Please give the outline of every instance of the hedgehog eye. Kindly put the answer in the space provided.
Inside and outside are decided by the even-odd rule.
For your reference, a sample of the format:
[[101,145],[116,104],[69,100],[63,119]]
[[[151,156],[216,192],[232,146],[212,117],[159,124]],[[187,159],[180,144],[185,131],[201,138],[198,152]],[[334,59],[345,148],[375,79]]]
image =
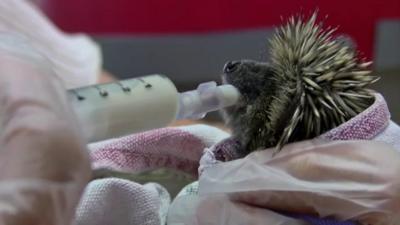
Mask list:
[[227,73],[231,73],[235,71],[236,71],[236,68],[237,70],[239,64],[241,63],[237,61],[230,61],[226,63],[223,69],[224,72]]

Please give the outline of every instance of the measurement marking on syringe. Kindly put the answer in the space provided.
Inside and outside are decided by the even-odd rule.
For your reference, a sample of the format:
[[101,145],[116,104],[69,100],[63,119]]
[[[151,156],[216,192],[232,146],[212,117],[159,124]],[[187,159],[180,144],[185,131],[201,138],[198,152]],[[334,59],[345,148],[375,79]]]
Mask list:
[[148,83],[141,78],[138,78],[138,80],[145,84],[145,88],[148,89],[152,88],[152,85]]
[[124,84],[120,82],[116,82],[122,89],[124,92],[130,92],[131,90],[131,88],[127,86],[124,86]]
[[108,92],[104,90],[103,90],[99,87],[98,86],[94,86],[99,92],[99,94],[103,97],[107,97],[108,96]]
[[75,89],[71,89],[70,92],[73,96],[75,96],[77,100],[82,101],[87,100],[87,96],[84,96],[80,94],[82,93],[86,94],[85,93],[89,94],[90,97],[91,95],[86,91],[89,87],[90,89],[92,88],[96,90],[101,97],[105,98],[113,94],[113,90],[116,90],[111,87],[110,88],[112,89],[108,90],[106,89],[111,85],[116,85],[120,87],[122,92],[123,91],[127,94],[134,94],[134,90],[139,86],[137,85],[143,84],[144,88],[148,90],[149,90],[155,87],[152,84],[141,78],[135,78],[137,79],[133,79],[129,82],[123,81],[117,81],[113,83],[96,85],[90,86],[86,88]]
[[72,93],[76,96],[79,101],[85,100],[85,97],[80,95],[79,94],[76,90],[71,90]]

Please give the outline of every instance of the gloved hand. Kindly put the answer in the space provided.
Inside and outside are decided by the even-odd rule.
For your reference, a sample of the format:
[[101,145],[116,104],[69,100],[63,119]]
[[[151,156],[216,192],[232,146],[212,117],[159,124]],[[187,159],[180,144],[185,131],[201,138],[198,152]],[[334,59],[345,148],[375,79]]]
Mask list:
[[38,9],[32,4],[31,0],[0,0],[0,32],[7,33],[15,33],[28,39],[33,47],[50,61],[54,70],[54,74],[62,80],[66,88],[73,88],[95,84],[102,69],[102,55],[100,47],[88,36],[83,34],[76,34],[72,35],[64,33],[59,29]]
[[[44,59],[26,44],[11,36],[1,36],[0,41],[0,65],[0,126],[0,225],[27,224],[48,224],[59,225],[70,224],[73,217],[82,192],[90,176],[90,165],[85,145],[73,112],[69,106],[64,87]],[[6,45],[7,40],[14,40],[14,45]]]
[[244,224],[264,225],[293,224],[303,223],[278,214],[272,210],[300,213],[325,217],[333,217],[339,220],[354,220],[364,224],[385,225],[400,224],[399,212],[400,208],[400,181],[398,177],[400,170],[400,153],[388,145],[379,142],[365,141],[326,142],[319,140],[311,140],[287,145],[277,156],[272,157],[273,150],[260,151],[252,153],[245,158],[215,165],[205,168],[199,180],[199,199],[193,215],[187,224],[207,225]]

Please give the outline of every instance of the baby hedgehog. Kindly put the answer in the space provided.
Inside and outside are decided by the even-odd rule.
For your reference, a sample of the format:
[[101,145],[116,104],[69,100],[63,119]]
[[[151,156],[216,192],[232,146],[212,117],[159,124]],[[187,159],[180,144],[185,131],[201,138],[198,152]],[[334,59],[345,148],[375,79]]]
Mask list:
[[277,28],[275,35],[269,40],[270,62],[260,62],[248,60],[232,61],[227,63],[224,68],[223,83],[233,84],[242,94],[241,104],[224,109],[222,113],[225,121],[232,130],[232,137],[238,144],[238,153],[243,156],[253,151],[273,147],[279,150],[287,143],[313,138],[347,121],[369,107],[374,102],[373,91],[366,89],[366,86],[377,81],[378,77],[372,75],[368,68],[371,62],[363,62],[357,58],[357,53],[344,38],[333,39],[332,35],[336,29],[323,29],[321,24],[316,23],[316,12],[306,22],[300,17],[291,17],[285,26]]

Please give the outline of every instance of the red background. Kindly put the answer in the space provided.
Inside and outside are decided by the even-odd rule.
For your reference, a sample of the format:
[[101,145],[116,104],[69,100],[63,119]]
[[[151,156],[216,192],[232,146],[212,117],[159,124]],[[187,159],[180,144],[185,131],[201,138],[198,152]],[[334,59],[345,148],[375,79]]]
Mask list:
[[359,49],[369,58],[373,55],[374,37],[377,22],[382,19],[400,18],[400,0],[388,0],[384,1],[376,0],[353,1],[349,0],[287,0],[281,1],[259,0],[203,0],[197,1],[183,0],[49,0],[46,6],[46,11],[56,24],[66,31],[75,32],[87,32],[91,34],[150,34],[155,35],[177,33],[197,33],[268,27],[281,23],[281,16],[285,17],[295,13],[303,12],[309,13],[318,7],[321,19],[327,14],[326,24],[335,26],[340,25],[340,32],[351,35],[358,45]]

